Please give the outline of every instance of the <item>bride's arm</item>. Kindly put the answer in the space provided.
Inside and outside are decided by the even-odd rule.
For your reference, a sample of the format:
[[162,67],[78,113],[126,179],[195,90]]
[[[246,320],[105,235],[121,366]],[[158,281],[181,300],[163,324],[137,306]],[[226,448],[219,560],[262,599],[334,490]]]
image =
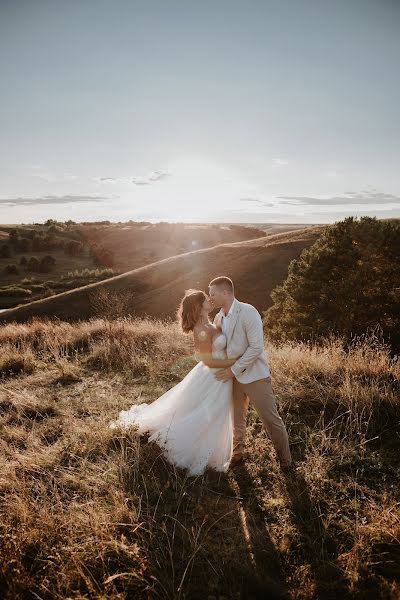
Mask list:
[[196,350],[195,356],[198,360],[203,362],[207,366],[211,368],[224,368],[229,367],[234,364],[235,360],[233,359],[217,359],[212,357],[212,331],[209,332],[204,329],[198,330],[193,331],[195,351]]

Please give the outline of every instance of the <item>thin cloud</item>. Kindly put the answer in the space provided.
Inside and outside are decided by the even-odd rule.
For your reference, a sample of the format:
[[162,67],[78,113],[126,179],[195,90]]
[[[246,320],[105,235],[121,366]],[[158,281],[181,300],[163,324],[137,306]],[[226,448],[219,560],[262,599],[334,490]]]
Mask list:
[[155,171],[144,177],[132,177],[130,181],[136,185],[150,185],[158,181],[168,178],[171,174],[165,171]]
[[[260,206],[269,207],[275,206],[275,204],[270,202],[265,201],[257,198],[247,197],[246,198],[242,198],[238,201],[251,204],[255,204],[260,207]],[[239,210],[245,210],[243,209],[236,209]]]
[[97,177],[93,179],[96,181],[102,183],[132,183],[137,186],[143,186],[150,185],[156,182],[168,178],[172,174],[166,171],[157,170],[159,171],[154,171],[144,176],[123,177],[119,178],[113,177]]
[[10,206],[19,206],[42,205],[56,205],[73,203],[96,202],[107,200],[107,197],[97,196],[69,195],[58,196],[52,195],[32,198],[17,197],[13,198],[0,199],[0,204],[6,204]]
[[278,198],[286,201],[281,204],[293,205],[308,205],[312,206],[316,205],[320,206],[341,205],[375,205],[375,206],[383,204],[400,204],[400,196],[374,191],[363,191],[361,192],[347,192],[340,196],[333,196],[326,198],[321,198],[306,196],[278,196]]
[[279,158],[274,158],[272,162],[274,166],[280,167],[285,166],[289,164],[287,160]]
[[257,198],[247,197],[245,198],[240,198],[240,202],[253,203],[260,204],[264,204],[264,201],[261,200]]

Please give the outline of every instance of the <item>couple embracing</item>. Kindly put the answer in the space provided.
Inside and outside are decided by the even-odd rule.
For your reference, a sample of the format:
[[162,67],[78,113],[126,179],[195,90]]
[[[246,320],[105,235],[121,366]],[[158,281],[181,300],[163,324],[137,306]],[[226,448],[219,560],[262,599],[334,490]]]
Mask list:
[[[139,404],[119,413],[118,419],[110,423],[110,427],[123,429],[135,426],[139,434],[150,433],[149,441],[155,441],[162,449],[168,461],[177,466],[188,470],[188,476],[201,475],[207,467],[224,472],[242,462],[248,404],[252,403],[273,443],[282,469],[289,470],[292,463],[286,428],[277,410],[275,397],[272,390],[269,366],[264,346],[262,321],[259,313],[252,305],[241,302],[235,298],[233,282],[229,277],[221,276],[212,280],[209,285],[209,295],[200,290],[188,290],[182,300],[178,312],[178,319],[183,332],[192,334],[198,363],[181,382],[150,404]],[[215,308],[220,309],[213,322],[208,317]]]

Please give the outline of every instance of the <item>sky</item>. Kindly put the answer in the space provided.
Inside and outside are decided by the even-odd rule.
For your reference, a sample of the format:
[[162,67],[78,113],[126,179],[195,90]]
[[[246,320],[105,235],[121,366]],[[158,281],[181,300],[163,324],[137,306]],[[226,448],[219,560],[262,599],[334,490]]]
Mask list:
[[84,221],[105,220],[278,223],[331,223],[348,216],[400,217],[400,77],[400,1],[394,0],[174,0],[0,0],[0,57],[1,79],[0,125],[0,223],[41,223],[48,219]]

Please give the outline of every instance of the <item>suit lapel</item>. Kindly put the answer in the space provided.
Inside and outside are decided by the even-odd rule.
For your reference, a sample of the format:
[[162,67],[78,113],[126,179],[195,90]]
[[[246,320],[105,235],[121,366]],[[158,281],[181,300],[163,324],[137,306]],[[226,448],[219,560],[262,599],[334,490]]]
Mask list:
[[235,326],[238,319],[239,314],[241,310],[241,306],[240,305],[238,301],[233,311],[229,320],[229,327],[227,333],[227,344],[229,344],[231,337],[232,337]]

